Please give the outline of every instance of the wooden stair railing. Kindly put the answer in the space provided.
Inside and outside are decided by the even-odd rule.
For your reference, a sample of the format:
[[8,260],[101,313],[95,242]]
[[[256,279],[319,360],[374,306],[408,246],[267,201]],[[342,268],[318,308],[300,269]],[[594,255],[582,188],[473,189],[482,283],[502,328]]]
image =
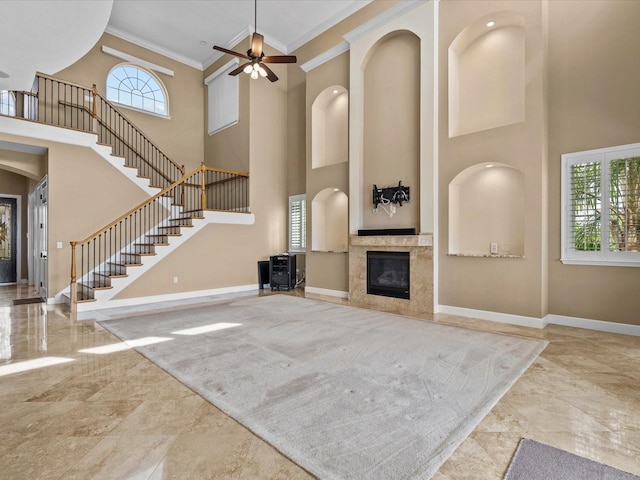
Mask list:
[[126,166],[137,168],[139,176],[150,179],[152,185],[163,189],[181,178],[185,172],[184,166],[180,165],[175,162],[143,134],[139,128],[119,111],[117,107],[98,93],[96,85],[90,88],[55,78],[38,72],[31,92],[13,92],[16,99],[16,110],[15,117],[36,122],[98,134],[98,143],[111,146],[113,153],[124,158]]
[[83,240],[71,242],[71,269],[70,296],[71,310],[76,312],[78,302],[94,300],[94,291],[111,288],[111,279],[127,275],[127,268],[142,265],[144,256],[156,255],[156,247],[168,245],[170,237],[181,235],[181,229],[192,226],[193,219],[204,217],[203,212],[208,210],[249,213],[249,174],[211,168],[203,164],[197,169],[173,183],[155,195]]

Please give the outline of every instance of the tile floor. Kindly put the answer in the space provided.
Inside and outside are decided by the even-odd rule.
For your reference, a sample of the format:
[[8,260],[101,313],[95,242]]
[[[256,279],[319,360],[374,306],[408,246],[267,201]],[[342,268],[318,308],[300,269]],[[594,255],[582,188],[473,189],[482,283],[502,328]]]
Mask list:
[[[64,308],[48,309],[42,304],[13,306],[12,299],[32,296],[27,286],[0,286],[0,479],[190,479],[303,479],[311,476],[233,420],[136,352],[127,350],[102,355],[81,352],[86,349],[118,342],[93,319],[77,320]],[[501,479],[520,438],[528,437],[610,465],[640,475],[640,338],[555,326],[540,330],[441,315],[435,321],[478,329],[547,339],[551,344],[434,476],[434,480]],[[113,309],[92,318],[128,315],[137,309]],[[32,360],[61,362],[18,372],[9,369],[32,366]],[[162,308],[187,308],[193,302],[166,304]]]

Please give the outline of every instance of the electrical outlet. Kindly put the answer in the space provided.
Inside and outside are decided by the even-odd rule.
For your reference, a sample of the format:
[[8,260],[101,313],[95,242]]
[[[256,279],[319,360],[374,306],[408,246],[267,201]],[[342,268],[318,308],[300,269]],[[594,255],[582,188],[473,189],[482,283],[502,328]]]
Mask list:
[[178,278],[179,277],[175,276],[173,278],[173,283],[176,284],[178,283]]
[[63,247],[63,243],[61,242],[57,242],[56,247],[57,245],[57,249],[62,249]]
[[490,244],[490,253],[493,254],[497,254],[498,252],[498,243],[493,242],[491,243]]

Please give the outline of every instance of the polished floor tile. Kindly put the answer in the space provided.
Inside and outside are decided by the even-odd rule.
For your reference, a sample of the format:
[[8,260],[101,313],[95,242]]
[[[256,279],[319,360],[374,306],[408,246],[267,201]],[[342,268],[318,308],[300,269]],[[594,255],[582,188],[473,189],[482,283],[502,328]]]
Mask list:
[[[12,299],[32,296],[33,292],[26,286],[0,286],[0,479],[131,479],[150,480],[173,479],[312,479],[308,473],[154,364],[126,346],[99,325],[98,319],[119,318],[141,313],[146,307],[115,309],[73,318],[66,308],[49,308],[42,304],[13,305]],[[640,338],[555,326],[540,330],[445,315],[422,319],[481,330],[545,339],[550,345],[504,396],[433,477],[438,480],[501,479],[521,438],[527,437],[640,475]],[[154,305],[161,310],[177,310],[196,305],[228,301],[228,297]],[[304,295],[299,289],[288,294]]]

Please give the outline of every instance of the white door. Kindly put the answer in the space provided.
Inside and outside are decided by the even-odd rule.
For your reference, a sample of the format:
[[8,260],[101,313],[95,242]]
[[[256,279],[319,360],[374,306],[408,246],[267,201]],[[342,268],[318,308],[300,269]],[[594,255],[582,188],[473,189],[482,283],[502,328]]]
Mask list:
[[39,241],[40,281],[39,280],[41,298],[46,299],[47,297],[47,237],[48,199],[47,178],[46,176],[40,184],[40,192],[39,219],[39,228],[37,233]]
[[48,200],[47,177],[46,175],[29,195],[29,228],[28,232],[29,244],[29,283],[35,287],[40,293],[41,298],[47,299],[47,218]]

